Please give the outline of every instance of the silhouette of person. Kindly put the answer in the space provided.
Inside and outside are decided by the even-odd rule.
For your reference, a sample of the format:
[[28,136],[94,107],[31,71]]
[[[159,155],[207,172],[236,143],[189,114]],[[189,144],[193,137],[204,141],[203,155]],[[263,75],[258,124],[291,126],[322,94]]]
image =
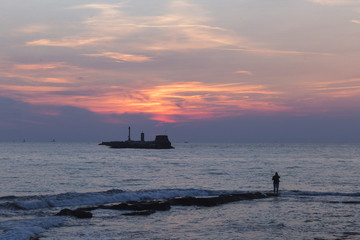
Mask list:
[[276,172],[274,176],[272,177],[274,190],[274,193],[278,194],[279,189],[280,177],[277,172]]

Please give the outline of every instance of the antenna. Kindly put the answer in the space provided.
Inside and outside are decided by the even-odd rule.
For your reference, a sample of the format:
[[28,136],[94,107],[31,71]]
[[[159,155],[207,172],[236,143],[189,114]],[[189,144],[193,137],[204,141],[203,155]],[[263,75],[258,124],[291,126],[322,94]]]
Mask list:
[[131,133],[130,135],[131,129],[129,125],[128,130],[128,141],[131,141]]

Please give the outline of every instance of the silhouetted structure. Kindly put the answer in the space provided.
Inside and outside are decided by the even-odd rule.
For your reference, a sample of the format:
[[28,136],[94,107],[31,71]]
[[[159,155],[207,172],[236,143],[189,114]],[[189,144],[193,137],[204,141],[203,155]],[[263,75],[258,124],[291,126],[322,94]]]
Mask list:
[[141,136],[141,140],[139,141],[135,141],[131,140],[130,130],[130,126],[129,129],[128,141],[117,141],[103,142],[98,145],[105,145],[110,147],[111,148],[129,148],[150,149],[170,149],[174,148],[169,140],[167,135],[157,135],[154,141],[145,141],[145,135],[142,131]]

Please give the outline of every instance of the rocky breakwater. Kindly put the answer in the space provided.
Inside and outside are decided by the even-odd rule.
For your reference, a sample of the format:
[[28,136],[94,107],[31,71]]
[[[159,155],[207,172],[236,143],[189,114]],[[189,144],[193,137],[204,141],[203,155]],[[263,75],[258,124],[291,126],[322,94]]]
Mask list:
[[171,205],[192,206],[198,206],[211,207],[220,205],[233,202],[244,200],[249,200],[265,198],[270,197],[271,195],[258,192],[254,192],[256,193],[233,194],[225,194],[217,196],[203,197],[179,197],[170,199],[169,201]]
[[127,211],[122,215],[133,216],[138,216],[140,215],[145,216],[150,215],[158,211],[167,211],[171,209],[171,206],[189,206],[212,207],[233,202],[248,200],[260,199],[278,196],[270,193],[266,193],[254,192],[252,193],[224,194],[216,196],[196,197],[187,196],[179,197],[172,198],[164,200],[144,201],[134,201],[116,204],[92,206],[88,207],[80,208],[73,210],[67,209],[63,209],[55,215],[60,216],[72,216],[78,218],[91,218],[92,216],[91,211],[98,209],[110,209],[114,210]]

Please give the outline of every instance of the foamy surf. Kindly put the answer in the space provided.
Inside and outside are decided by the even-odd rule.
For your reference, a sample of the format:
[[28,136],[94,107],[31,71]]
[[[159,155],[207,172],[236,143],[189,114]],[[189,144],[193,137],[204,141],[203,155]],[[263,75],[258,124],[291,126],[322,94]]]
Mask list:
[[2,222],[0,224],[0,228],[2,231],[0,234],[0,239],[5,240],[29,240],[29,239],[37,236],[37,235],[46,231],[50,228],[59,226],[65,221],[65,217],[53,216],[48,216],[42,217],[32,219],[20,220],[14,220]]
[[216,195],[227,192],[225,191],[213,191],[198,189],[166,189],[164,190],[151,190],[133,191],[111,190],[103,192],[75,193],[68,193],[44,196],[33,196],[14,198],[10,201],[0,204],[0,207],[13,206],[19,209],[27,210],[38,209],[62,207],[82,206],[91,205],[95,205],[133,201],[139,201],[171,198],[181,196],[203,196]]
[[[188,196],[192,197],[201,196],[216,196],[222,194],[243,193],[256,191],[219,190],[193,189],[166,189],[150,190],[130,191],[126,191],[114,189],[112,190],[101,192],[75,193],[66,193],[54,195],[16,197],[12,196],[11,198],[6,197],[1,199],[0,208],[14,208],[24,210],[46,209],[50,208],[69,207],[75,207],[117,203],[122,202],[137,201],[162,200],[177,197]],[[346,197],[346,199],[360,197],[360,193],[358,192],[351,193],[331,192],[300,191],[294,190],[284,190],[280,192],[280,196],[285,197],[299,197],[303,196],[314,197]],[[266,191],[257,191],[261,193]]]

